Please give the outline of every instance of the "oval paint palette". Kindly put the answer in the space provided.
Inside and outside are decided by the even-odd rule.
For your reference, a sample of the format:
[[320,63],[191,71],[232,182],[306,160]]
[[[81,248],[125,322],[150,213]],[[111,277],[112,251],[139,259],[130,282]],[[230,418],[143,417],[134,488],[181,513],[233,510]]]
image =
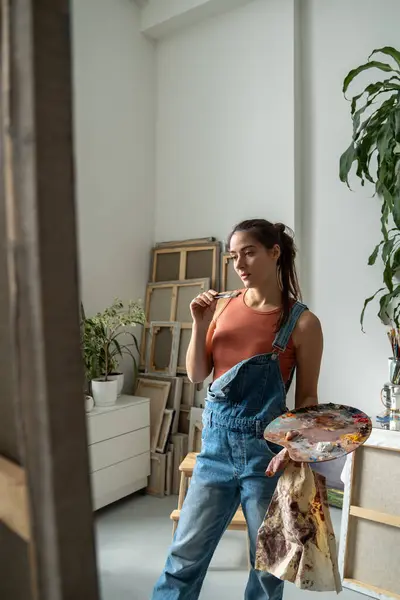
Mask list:
[[[264,436],[266,440],[287,448],[291,459],[298,462],[322,462],[336,459],[354,451],[367,440],[371,433],[372,427],[371,421],[367,415],[358,409],[348,406],[333,404],[323,404],[290,411],[277,418],[268,425],[264,432]],[[293,432],[290,440],[286,439],[288,432]]]

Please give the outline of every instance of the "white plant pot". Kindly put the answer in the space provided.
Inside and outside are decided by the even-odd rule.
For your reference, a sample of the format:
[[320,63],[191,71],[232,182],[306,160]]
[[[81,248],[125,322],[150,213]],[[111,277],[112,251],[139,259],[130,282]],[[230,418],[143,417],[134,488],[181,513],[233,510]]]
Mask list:
[[92,409],[93,411],[94,406],[94,402],[93,397],[89,395],[85,395],[85,408],[86,412],[91,412]]
[[91,385],[93,399],[96,406],[110,406],[115,404],[117,399],[118,383],[117,379],[104,381],[105,380],[100,378],[92,380]]
[[118,384],[117,395],[118,397],[121,396],[124,383],[124,374],[122,373],[116,373],[118,374],[113,374],[108,376],[108,379],[111,380],[117,380]]

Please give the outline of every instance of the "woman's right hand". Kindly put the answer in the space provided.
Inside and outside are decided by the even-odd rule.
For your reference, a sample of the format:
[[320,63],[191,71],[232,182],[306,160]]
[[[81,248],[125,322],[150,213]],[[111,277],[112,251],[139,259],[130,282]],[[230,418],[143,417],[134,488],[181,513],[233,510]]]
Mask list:
[[193,320],[196,325],[201,326],[206,328],[210,325],[216,309],[217,301],[214,297],[217,293],[215,290],[210,290],[199,295],[193,299],[190,305],[190,309]]

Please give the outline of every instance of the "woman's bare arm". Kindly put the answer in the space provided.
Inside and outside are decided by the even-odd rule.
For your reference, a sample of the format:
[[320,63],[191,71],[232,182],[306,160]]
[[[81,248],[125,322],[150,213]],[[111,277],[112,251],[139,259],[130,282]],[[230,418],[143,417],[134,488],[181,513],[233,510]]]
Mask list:
[[193,325],[192,334],[187,353],[186,360],[186,366],[188,377],[192,383],[201,383],[210,375],[212,368],[212,363],[211,356],[207,348],[208,347],[207,340],[208,336],[212,335],[211,328],[212,330],[213,322],[210,327],[194,323]]
[[193,320],[192,334],[186,357],[186,368],[189,379],[194,383],[202,383],[210,374],[212,369],[211,348],[211,340],[215,327],[215,322],[213,319],[218,302],[216,298],[217,292],[213,290],[209,290],[198,295],[190,304],[190,309]]
[[295,405],[297,408],[318,404],[318,382],[323,351],[323,337],[321,325],[319,320],[313,313],[306,311],[301,316],[293,334],[293,340],[296,351],[296,382]]

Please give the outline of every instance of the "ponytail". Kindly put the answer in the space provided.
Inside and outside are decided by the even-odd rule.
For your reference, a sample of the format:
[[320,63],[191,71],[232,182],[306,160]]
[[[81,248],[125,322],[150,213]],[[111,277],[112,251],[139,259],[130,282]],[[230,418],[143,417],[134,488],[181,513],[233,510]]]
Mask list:
[[280,248],[280,256],[277,263],[278,274],[278,280],[280,284],[282,293],[282,310],[278,325],[278,330],[288,321],[292,302],[301,300],[301,294],[295,262],[297,252],[294,242],[294,235],[292,230],[281,223],[274,224],[263,219],[254,219],[241,222],[232,231],[228,239],[228,246],[234,233],[247,231],[249,233],[268,250],[272,249],[277,244]]

